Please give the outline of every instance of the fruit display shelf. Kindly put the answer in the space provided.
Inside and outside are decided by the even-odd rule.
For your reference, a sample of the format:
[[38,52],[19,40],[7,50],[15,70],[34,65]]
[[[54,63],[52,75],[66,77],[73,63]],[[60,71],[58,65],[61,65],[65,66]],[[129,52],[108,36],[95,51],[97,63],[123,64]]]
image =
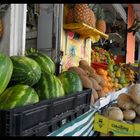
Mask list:
[[93,37],[97,36],[98,38],[102,37],[106,39],[110,38],[109,37],[108,35],[103,33],[104,32],[101,32],[95,28],[92,27],[84,23],[70,23],[68,24],[64,24],[64,29],[73,31],[74,32],[78,33],[83,36],[86,37]]

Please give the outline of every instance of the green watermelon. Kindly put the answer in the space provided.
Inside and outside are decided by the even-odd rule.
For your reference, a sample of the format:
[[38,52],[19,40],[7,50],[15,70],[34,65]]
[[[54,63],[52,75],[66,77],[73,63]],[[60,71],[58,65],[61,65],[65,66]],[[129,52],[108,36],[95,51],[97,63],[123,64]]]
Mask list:
[[69,94],[74,93],[80,91],[84,90],[83,89],[82,83],[80,78],[78,74],[76,72],[72,71],[65,71],[61,73],[58,75],[58,77],[60,80],[63,86],[65,93],[65,94]]
[[38,82],[41,76],[41,69],[37,62],[30,58],[23,56],[11,56],[11,59],[13,63],[13,72],[12,77],[10,82],[14,84],[26,84],[30,86],[32,86]]
[[64,96],[64,90],[62,86],[62,83],[60,81],[55,75],[47,73],[42,73],[41,77],[39,81],[35,86],[37,87],[35,88],[39,96],[40,100],[47,99],[51,99],[59,97]]
[[42,71],[45,72],[54,74],[55,72],[55,64],[50,57],[45,54],[41,53],[36,50],[32,48],[29,48],[31,49],[26,52],[26,56],[33,59],[38,63],[41,68]]
[[2,93],[6,88],[11,78],[13,70],[13,65],[11,59],[6,55],[2,53],[0,53],[0,94],[2,94]]
[[39,102],[39,98],[38,95],[35,90],[31,87],[27,85],[19,84],[20,85],[15,85],[6,89],[0,97],[0,109],[11,109],[17,107],[19,107],[35,103]]

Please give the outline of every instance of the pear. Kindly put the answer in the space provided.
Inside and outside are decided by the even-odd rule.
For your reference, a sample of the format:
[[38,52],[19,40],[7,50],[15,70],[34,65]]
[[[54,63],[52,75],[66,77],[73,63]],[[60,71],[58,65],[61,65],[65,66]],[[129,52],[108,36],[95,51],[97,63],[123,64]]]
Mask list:
[[126,80],[122,78],[120,78],[119,83],[122,84],[126,84]]
[[115,75],[118,79],[121,75],[121,69],[120,68],[116,71]]
[[109,65],[108,63],[108,70],[112,72],[114,71],[113,66],[114,65],[110,63]]
[[113,67],[115,72],[116,71],[119,69],[117,65],[114,65]]

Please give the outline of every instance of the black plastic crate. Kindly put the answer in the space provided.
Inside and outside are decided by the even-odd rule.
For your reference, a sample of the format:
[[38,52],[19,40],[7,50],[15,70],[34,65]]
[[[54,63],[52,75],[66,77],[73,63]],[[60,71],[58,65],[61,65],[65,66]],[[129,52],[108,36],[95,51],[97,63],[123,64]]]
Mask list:
[[69,97],[67,96],[68,97],[57,98],[59,99],[54,99],[51,103],[49,107],[49,119],[50,119],[57,116],[58,115],[59,115],[67,111],[73,110],[74,109],[74,105],[76,97],[74,96]]
[[[49,105],[47,101],[41,101],[41,102],[34,104],[26,106],[13,109],[7,110],[0,110],[0,135],[3,136],[9,136],[22,135],[23,132],[31,128],[33,129],[34,128],[40,124],[49,120],[48,113],[49,115],[48,109]],[[30,130],[29,130],[30,132],[32,131]]]
[[37,128],[36,129],[33,135],[36,136],[46,136],[58,129],[62,127],[73,120],[82,115],[86,112],[89,111],[90,107],[89,105],[83,105],[79,107],[74,110],[70,111],[68,111],[62,114],[57,116],[50,121],[43,125]]
[[65,112],[68,111],[73,110],[79,106],[86,105],[90,105],[90,101],[91,97],[92,89],[84,89],[83,91],[71,94],[64,97],[59,98],[55,99],[52,100],[50,104],[51,104],[49,108],[49,113],[50,113],[49,115],[50,119],[56,116],[56,115],[60,115],[60,114]]
[[83,104],[87,105],[91,105],[90,104],[91,97],[92,89],[87,89],[83,90],[80,94],[76,94],[75,107],[75,108],[81,105],[85,105]]
[[[84,89],[84,90],[80,92],[74,93],[70,95],[51,100],[45,100],[38,103],[17,108],[8,110],[0,110],[0,136],[23,136],[30,135],[34,134],[35,129],[43,125],[51,120],[53,119],[51,118],[55,118],[58,116],[60,117],[62,114],[62,118],[65,113],[65,112],[69,112],[79,108],[80,107],[81,108],[85,106],[90,104],[91,90],[92,89]],[[75,116],[70,115],[72,116],[71,119],[75,117]],[[77,114],[77,111],[76,114],[77,115],[81,114],[82,113]],[[66,119],[69,120],[71,120],[70,119]]]

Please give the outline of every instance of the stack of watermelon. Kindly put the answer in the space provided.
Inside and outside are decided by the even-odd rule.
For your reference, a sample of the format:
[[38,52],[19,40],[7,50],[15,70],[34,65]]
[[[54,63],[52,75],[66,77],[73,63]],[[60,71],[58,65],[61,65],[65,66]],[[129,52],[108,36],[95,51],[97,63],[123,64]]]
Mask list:
[[10,109],[30,104],[36,103],[42,100],[51,99],[57,98],[68,94],[74,93],[78,91],[82,91],[83,89],[81,81],[77,73],[75,73],[71,71],[66,71],[62,73],[60,73],[57,77],[55,74],[55,64],[50,57],[31,48],[31,49],[26,52],[26,56],[14,56],[8,57],[7,55],[0,53],[0,105],[0,109]]

